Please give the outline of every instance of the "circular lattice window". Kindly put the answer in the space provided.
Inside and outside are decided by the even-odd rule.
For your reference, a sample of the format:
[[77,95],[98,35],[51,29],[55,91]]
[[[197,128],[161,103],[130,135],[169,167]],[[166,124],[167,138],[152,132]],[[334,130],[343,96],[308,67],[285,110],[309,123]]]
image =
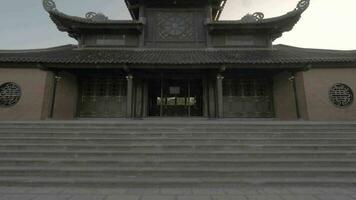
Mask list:
[[336,84],[331,88],[329,93],[331,102],[335,105],[342,108],[350,105],[353,103],[354,97],[352,89],[348,86],[344,84],[339,83],[337,84]]
[[17,104],[21,97],[21,90],[19,86],[17,84],[13,83],[5,83],[1,85],[0,86],[0,106],[5,107],[13,106],[16,104]]

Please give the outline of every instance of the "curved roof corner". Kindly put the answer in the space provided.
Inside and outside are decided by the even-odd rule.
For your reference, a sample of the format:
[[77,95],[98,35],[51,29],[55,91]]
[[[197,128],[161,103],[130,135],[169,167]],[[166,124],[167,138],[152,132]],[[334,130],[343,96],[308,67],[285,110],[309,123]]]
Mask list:
[[262,23],[268,21],[281,19],[286,18],[293,16],[299,16],[308,8],[310,4],[310,0],[300,0],[294,10],[284,15],[278,17],[272,18],[264,19],[264,15],[262,12],[258,12],[251,14],[247,14],[240,20],[238,20],[239,22],[244,23]]
[[271,35],[271,39],[274,40],[282,36],[283,33],[292,30],[296,23],[300,20],[301,16],[304,12],[308,8],[310,4],[310,0],[300,0],[297,5],[295,9],[291,11],[284,15],[272,18],[265,19],[263,13],[259,12],[252,14],[248,14],[239,20],[224,20],[208,23],[211,31],[228,30],[240,30],[238,31],[245,30],[245,31],[252,30],[266,30]]
[[68,32],[71,37],[78,39],[78,38],[83,30],[97,28],[103,31],[108,30],[116,29],[141,31],[143,22],[138,21],[134,20],[111,20],[105,15],[101,13],[90,12],[86,13],[85,17],[70,16],[58,10],[54,1],[55,0],[43,0],[43,6],[45,10],[49,13],[50,17],[60,31]]
[[67,15],[61,12],[57,9],[56,4],[53,0],[43,0],[43,6],[46,11],[52,16],[57,16],[63,18],[71,19],[75,21],[77,21],[89,23],[98,22],[105,22],[116,21],[114,20],[110,20],[108,17],[101,13],[90,12],[86,13],[85,18]]

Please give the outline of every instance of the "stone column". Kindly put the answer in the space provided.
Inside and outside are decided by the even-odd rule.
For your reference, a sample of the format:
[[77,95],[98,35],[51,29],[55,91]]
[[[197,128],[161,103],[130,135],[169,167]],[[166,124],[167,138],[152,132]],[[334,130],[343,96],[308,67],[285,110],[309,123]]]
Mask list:
[[127,118],[132,118],[133,116],[133,108],[132,110],[133,104],[133,77],[130,73],[127,77],[126,75],[127,83],[127,112],[126,114]]
[[217,95],[216,93],[217,97],[217,118],[223,118],[223,81],[224,77],[220,74],[218,74],[216,78],[217,78]]

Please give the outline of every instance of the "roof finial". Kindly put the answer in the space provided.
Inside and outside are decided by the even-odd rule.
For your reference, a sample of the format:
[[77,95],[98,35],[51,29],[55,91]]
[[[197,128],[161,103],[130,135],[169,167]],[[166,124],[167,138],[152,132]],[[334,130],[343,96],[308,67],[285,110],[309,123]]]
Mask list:
[[56,3],[52,0],[43,0],[43,5],[44,9],[48,12],[56,11],[57,10],[56,5]]
[[101,22],[106,21],[110,19],[105,15],[101,13],[89,12],[85,14],[86,18],[87,19],[92,21]]
[[250,23],[257,22],[261,22],[264,18],[264,14],[261,12],[256,12],[252,14],[246,14],[241,20],[241,21]]
[[310,0],[300,0],[298,4],[297,5],[296,10],[300,11],[304,11],[308,8],[310,4]]

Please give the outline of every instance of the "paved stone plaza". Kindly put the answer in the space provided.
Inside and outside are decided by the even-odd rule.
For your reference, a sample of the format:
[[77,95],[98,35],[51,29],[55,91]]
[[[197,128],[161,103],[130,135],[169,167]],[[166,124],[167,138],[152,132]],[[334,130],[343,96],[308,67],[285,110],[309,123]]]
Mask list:
[[225,188],[138,188],[133,188],[129,189],[125,188],[109,188],[105,189],[85,188],[39,188],[17,187],[0,187],[0,200],[356,200],[356,187],[349,186],[341,187],[311,187],[291,186],[285,187],[269,186],[267,187],[247,187]]

